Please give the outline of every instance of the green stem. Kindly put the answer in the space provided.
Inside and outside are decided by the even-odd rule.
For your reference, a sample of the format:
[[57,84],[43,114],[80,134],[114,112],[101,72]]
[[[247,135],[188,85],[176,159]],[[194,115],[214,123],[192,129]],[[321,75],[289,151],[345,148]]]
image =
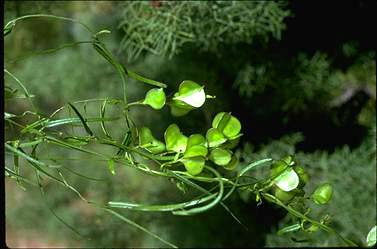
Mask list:
[[77,20],[70,18],[58,16],[46,14],[34,14],[30,15],[27,15],[19,17],[8,22],[5,26],[5,28],[19,21],[24,19],[35,18],[43,17],[56,19],[61,20],[68,21],[80,24],[81,25],[88,31],[92,34],[94,34],[94,32],[85,24]]
[[332,233],[339,237],[339,238],[347,244],[351,246],[355,246],[358,247],[358,245],[352,241],[343,237],[340,234],[330,227],[323,224],[310,218],[296,210],[286,205],[274,196],[267,193],[261,193],[263,197],[268,200],[287,210],[290,213],[298,218],[306,220],[316,225],[321,228],[325,231],[329,233]]

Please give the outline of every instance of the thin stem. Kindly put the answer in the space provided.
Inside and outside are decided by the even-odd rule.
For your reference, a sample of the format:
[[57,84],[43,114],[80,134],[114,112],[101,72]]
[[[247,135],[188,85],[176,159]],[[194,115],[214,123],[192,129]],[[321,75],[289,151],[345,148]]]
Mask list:
[[88,31],[92,34],[94,34],[94,32],[85,24],[75,19],[64,17],[52,15],[46,14],[33,14],[31,15],[27,15],[19,17],[8,22],[5,26],[6,27],[8,27],[8,25],[12,25],[12,23],[16,23],[17,21],[25,19],[34,18],[44,17],[56,19],[61,20],[68,21],[80,24],[81,25]]
[[340,235],[340,234],[330,227],[312,219],[303,214],[296,210],[286,205],[274,196],[267,193],[261,193],[262,196],[266,199],[272,202],[285,209],[290,213],[298,218],[306,220],[316,225],[321,228],[325,231],[329,233],[332,233],[339,237],[339,238],[347,244],[351,246],[355,246],[357,247],[358,245],[352,241],[347,239]]

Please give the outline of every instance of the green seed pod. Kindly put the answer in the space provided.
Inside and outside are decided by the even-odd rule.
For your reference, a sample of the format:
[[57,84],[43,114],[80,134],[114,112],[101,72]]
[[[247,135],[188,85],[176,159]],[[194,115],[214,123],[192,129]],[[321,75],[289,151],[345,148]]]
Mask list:
[[208,143],[208,147],[217,147],[226,142],[227,140],[221,132],[216,128],[212,128],[208,130],[206,134],[206,138]]
[[274,177],[283,172],[285,168],[286,170],[287,165],[284,161],[280,160],[276,161],[271,165],[271,177]]
[[201,86],[193,81],[185,80],[180,84],[178,93],[174,94],[173,100],[183,103],[190,106],[194,108],[198,108],[202,106],[204,104],[206,97],[204,89],[204,86]]
[[299,186],[297,186],[301,188],[304,187],[306,185],[309,180],[309,176],[305,171],[303,167],[299,166],[294,166],[293,168],[299,177]]
[[162,88],[154,88],[148,91],[144,100],[143,103],[150,106],[154,109],[158,110],[162,108],[165,104],[166,98],[165,94]]
[[230,150],[235,148],[238,144],[240,140],[240,137],[244,134],[238,134],[237,136],[229,140],[225,143],[220,146],[221,148],[226,149],[230,149]]
[[[301,226],[302,226],[302,229],[306,232],[310,233],[314,233],[314,232],[318,231],[319,228],[318,225],[310,223],[311,222],[305,221],[304,221]],[[308,225],[305,224],[308,223]]]
[[171,124],[166,130],[164,136],[166,144],[166,147],[168,151],[173,151],[181,153],[183,153],[186,149],[188,138],[180,132],[180,131],[179,127],[175,124]]
[[207,147],[206,147],[202,145],[194,145],[190,146],[187,146],[186,150],[184,154],[184,158],[194,157],[198,156],[202,156],[205,157],[207,155],[208,151]]
[[274,194],[276,198],[277,198],[285,204],[289,203],[295,196],[296,194],[294,190],[288,192],[284,191],[278,187],[275,187],[275,189]]
[[223,167],[228,170],[234,170],[238,164],[238,159],[235,155],[234,153],[232,156],[232,159],[231,160],[227,165],[223,166]]
[[200,134],[191,134],[189,138],[187,143],[187,147],[190,147],[196,145],[201,145],[206,146],[206,141],[205,137]]
[[294,159],[293,156],[289,155],[281,159],[283,161],[288,165],[290,166],[294,165],[295,161],[294,163]]
[[312,198],[315,203],[319,205],[322,205],[327,203],[331,200],[333,192],[333,191],[332,187],[328,182],[317,187],[313,194],[312,193]]
[[170,106],[171,108],[171,114],[174,116],[178,117],[183,116],[185,115],[193,109],[194,108],[183,108],[175,105],[174,102],[174,100]]
[[140,147],[144,148],[150,152],[154,154],[157,154],[162,152],[165,151],[166,148],[164,143],[154,138],[150,129],[146,127],[142,127],[140,130],[139,139],[139,143]]
[[165,144],[162,142],[157,140],[153,140],[151,146],[146,148],[148,150],[152,153],[154,154],[158,154],[164,152],[166,148]]
[[232,158],[232,154],[230,151],[223,149],[219,148],[215,148],[210,152],[209,159],[218,165],[223,166],[227,165],[231,160]]
[[202,157],[192,157],[194,158],[181,159],[181,160],[185,167],[188,173],[192,175],[197,175],[201,173],[204,167],[205,163],[205,159]]
[[224,134],[224,136],[230,139],[234,139],[240,133],[241,129],[241,125],[240,121],[229,113],[221,112],[217,114],[213,120],[212,125],[213,128],[217,128],[218,130]]
[[300,189],[296,189],[289,191],[288,192],[281,189],[279,187],[275,187],[275,191],[274,193],[275,197],[279,199],[281,201],[286,204],[293,200],[294,197],[299,196],[304,196],[305,192],[304,191]]

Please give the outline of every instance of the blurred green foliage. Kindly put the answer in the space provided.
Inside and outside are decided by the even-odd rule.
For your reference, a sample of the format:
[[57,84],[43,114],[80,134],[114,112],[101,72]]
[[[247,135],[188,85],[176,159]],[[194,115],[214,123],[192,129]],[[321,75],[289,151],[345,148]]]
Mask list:
[[[249,161],[253,161],[270,156],[275,159],[288,154],[293,154],[297,160],[303,166],[310,177],[310,179],[307,189],[310,192],[314,191],[317,183],[325,181],[331,182],[334,187],[333,199],[326,209],[321,215],[329,214],[331,217],[331,224],[343,235],[349,238],[362,243],[369,230],[373,225],[376,219],[376,190],[375,186],[376,178],[376,174],[371,173],[376,171],[376,124],[374,118],[374,123],[370,129],[366,138],[362,144],[356,148],[351,149],[346,145],[341,147],[330,153],[326,151],[318,150],[311,153],[304,153],[295,149],[295,145],[305,139],[301,133],[296,133],[284,136],[265,145],[262,145],[257,148],[249,144],[245,144],[237,153],[244,161],[245,166]],[[311,241],[300,245],[305,246],[318,246],[320,247],[336,245],[340,243],[337,238],[329,236],[325,233],[319,232]],[[266,242],[266,246],[279,246],[283,244],[286,246],[298,246],[295,242],[289,240],[289,236],[283,237],[276,235],[277,227],[267,237]],[[279,228],[286,226],[289,222],[288,216],[280,222]],[[247,202],[252,196],[242,193],[241,198]],[[266,174],[262,169],[252,175],[256,177]],[[318,214],[318,211],[313,206],[313,212]]]
[[[305,51],[276,53],[280,37],[284,38],[287,18],[295,14],[286,2],[265,1],[167,2],[163,1],[107,2],[5,2],[5,22],[14,17],[34,13],[50,13],[76,18],[98,30],[106,28],[113,32],[103,39],[124,63],[133,70],[169,85],[174,89],[183,80],[191,79],[204,85],[208,94],[217,96],[216,102],[208,101],[202,110],[194,110],[186,120],[170,117],[168,109],[160,113],[141,106],[131,112],[139,126],[150,126],[157,139],[161,139],[168,124],[174,121],[188,133],[203,132],[210,127],[212,118],[220,106],[238,117],[245,128],[245,134],[237,153],[243,160],[238,169],[252,161],[267,157],[277,158],[293,153],[311,177],[310,191],[325,179],[333,183],[334,195],[327,211],[333,218],[333,224],[342,234],[356,240],[364,239],[376,217],[376,165],[375,136],[376,73],[375,52],[364,48],[356,41],[351,40],[341,44],[335,53],[318,50],[311,52]],[[87,44],[63,49],[51,54],[37,55],[18,60],[31,52],[58,47],[66,43],[82,41],[88,39],[79,26],[50,20],[37,19],[23,22],[5,40],[5,67],[19,77],[35,97],[38,108],[44,113],[49,114],[58,107],[72,101],[83,99],[120,96],[121,83],[113,69]],[[53,184],[46,183],[47,201],[42,198],[37,187],[29,187],[24,192],[12,181],[6,179],[6,216],[7,242],[10,248],[29,233],[37,233],[40,241],[58,241],[66,246],[125,247],[157,247],[162,245],[152,238],[104,213],[90,208],[72,194]],[[172,217],[167,214],[149,214],[134,212],[121,212],[126,216],[145,226],[165,238],[186,247],[261,246],[298,246],[288,242],[289,237],[281,238],[274,233],[289,222],[284,213],[265,204],[257,207],[253,197],[241,193],[229,199],[229,205],[249,228],[246,232],[220,208],[199,216],[187,217]],[[175,184],[141,174],[135,170],[124,170],[119,164],[115,168],[117,175],[113,176],[108,172],[106,162],[87,160],[81,155],[43,148],[46,157],[75,157],[79,158],[67,165],[70,169],[92,177],[101,178],[103,182],[90,182],[73,174],[66,179],[87,196],[103,201],[130,201],[150,203],[166,202],[183,198]],[[329,138],[324,129],[318,138],[330,144],[333,139],[335,146],[307,151],[305,146],[312,142],[305,129],[320,120],[316,113],[327,116],[321,121],[342,131],[344,137],[356,136],[361,143],[346,144],[348,140]],[[148,88],[130,79],[128,86],[129,101],[139,100]],[[338,246],[340,242],[326,234],[313,235],[314,241],[299,245]],[[46,206],[46,202],[68,223],[92,240],[82,239],[57,220]],[[16,102],[5,102],[5,109],[18,114],[27,109],[27,101],[20,100]],[[118,123],[108,124],[108,129],[119,138],[123,133]],[[21,173],[33,178],[33,172],[21,161]],[[98,115],[98,107],[87,106],[87,113]],[[354,132],[356,124],[368,130],[368,134]],[[12,137],[14,131],[6,126],[5,137]],[[5,86],[14,86],[10,78],[5,76]],[[276,130],[286,133],[299,132],[284,136],[276,135]],[[5,165],[12,166],[12,158],[7,155]],[[253,140],[253,136],[264,136],[260,141]],[[252,176],[262,176],[265,172],[261,171]],[[288,128],[291,124],[299,124],[294,129]],[[345,65],[339,65],[338,61],[346,61]],[[300,123],[304,119],[309,122]]]
[[283,20],[289,15],[289,11],[284,8],[286,3],[282,1],[213,1],[207,2],[185,1],[136,1],[124,3],[121,7],[123,9],[122,20],[118,26],[125,32],[121,43],[121,47],[129,60],[136,59],[144,51],[163,56],[171,57],[177,54],[187,46],[192,45],[203,51],[219,52],[224,44],[250,43],[257,38],[267,42],[271,36],[279,40],[282,31],[285,27]]

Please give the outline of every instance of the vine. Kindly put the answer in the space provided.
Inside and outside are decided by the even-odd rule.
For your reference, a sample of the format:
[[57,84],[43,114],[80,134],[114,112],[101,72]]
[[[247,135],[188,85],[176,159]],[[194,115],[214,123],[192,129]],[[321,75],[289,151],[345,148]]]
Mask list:
[[[280,230],[279,234],[292,233],[300,230],[309,234],[321,229],[340,238],[349,246],[358,246],[355,242],[343,237],[329,226],[329,216],[322,217],[319,221],[311,217],[307,202],[312,201],[318,205],[326,205],[332,198],[332,186],[328,183],[320,184],[313,193],[308,194],[303,190],[310,177],[291,154],[276,161],[268,158],[251,163],[240,171],[234,178],[225,172],[232,172],[237,166],[238,160],[233,150],[237,145],[242,135],[240,121],[229,112],[220,112],[212,119],[212,125],[204,135],[198,134],[185,135],[176,124],[169,125],[164,134],[164,141],[157,140],[149,127],[137,127],[128,111],[135,106],[142,105],[158,110],[168,106],[173,116],[183,116],[205,104],[206,100],[216,98],[205,93],[204,86],[189,80],[183,81],[176,92],[168,97],[165,92],[167,87],[164,83],[146,78],[128,69],[118,61],[100,40],[101,35],[111,33],[107,29],[95,33],[86,25],[76,20],[57,16],[39,14],[19,17],[7,23],[4,29],[4,37],[10,34],[21,20],[33,18],[52,18],[63,21],[73,22],[82,26],[91,34],[92,40],[83,43],[90,44],[108,62],[112,65],[120,77],[123,89],[123,99],[103,98],[82,100],[68,103],[47,116],[40,113],[33,103],[33,96],[14,74],[4,68],[4,73],[10,76],[23,92],[19,94],[17,89],[5,84],[5,101],[11,101],[20,98],[26,98],[30,101],[31,109],[19,114],[4,112],[4,119],[9,127],[17,126],[20,130],[16,140],[9,140],[5,142],[6,153],[13,157],[13,169],[5,165],[5,176],[15,180],[20,187],[25,188],[24,184],[38,186],[44,196],[43,178],[48,178],[73,192],[83,201],[92,206],[103,210],[150,235],[171,247],[178,247],[114,210],[121,209],[148,212],[169,212],[174,215],[187,216],[207,211],[219,204],[240,224],[244,225],[232,212],[225,203],[226,199],[233,194],[235,190],[251,191],[260,205],[264,201],[270,202],[286,210],[296,222]],[[108,169],[114,176],[119,169],[117,165],[134,168],[146,174],[174,181],[179,189],[186,192],[190,187],[199,191],[203,194],[185,202],[170,204],[146,204],[121,201],[111,201],[104,203],[88,200],[74,187],[67,182],[61,170],[68,168],[60,164],[51,164],[48,158],[43,158],[39,150],[42,145],[53,146],[86,154],[97,159],[106,161]],[[143,99],[129,103],[127,97],[127,80],[130,78],[152,86]],[[126,128],[123,139],[116,139],[106,127],[106,123],[122,119]],[[19,160],[24,159],[36,173],[36,182],[20,174]],[[258,167],[270,167],[270,175],[262,179],[247,178],[246,173]],[[85,112],[86,104],[97,104],[99,109],[99,117],[83,116],[82,105]],[[112,154],[90,149],[93,144],[115,148],[117,152]],[[74,127],[80,126],[87,135],[77,136],[66,129],[56,130],[57,128]],[[106,116],[106,111],[109,106],[119,107],[119,116]],[[20,123],[18,119],[30,115],[35,121],[25,124]],[[73,112],[75,117],[56,118],[64,111]],[[70,172],[91,181],[99,181],[71,170]],[[209,183],[214,185],[209,189],[203,188],[199,183]],[[52,213],[61,221],[74,231],[78,232],[55,214],[51,208]],[[93,125],[99,125],[101,132],[94,131]],[[48,49],[47,53],[57,51]],[[71,43],[70,46],[80,43]]]

